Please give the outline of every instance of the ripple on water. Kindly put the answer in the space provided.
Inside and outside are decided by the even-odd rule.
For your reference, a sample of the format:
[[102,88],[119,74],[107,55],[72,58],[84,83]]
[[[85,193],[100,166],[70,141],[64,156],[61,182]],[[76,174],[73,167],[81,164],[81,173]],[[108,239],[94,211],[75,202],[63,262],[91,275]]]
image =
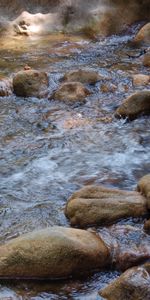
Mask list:
[[[49,74],[50,94],[59,86],[59,80],[66,71],[79,67],[89,67],[103,74],[104,78],[110,77],[110,82],[116,85],[117,89],[114,93],[102,93],[100,89],[103,80],[94,86],[87,86],[93,92],[84,106],[70,106],[54,101],[50,102],[46,99],[39,100],[34,98],[25,99],[12,96],[0,99],[0,123],[2,127],[0,134],[1,147],[0,152],[1,165],[0,196],[0,239],[1,243],[11,238],[34,229],[55,225],[69,226],[63,211],[67,199],[73,192],[84,185],[103,183],[110,187],[117,187],[131,190],[135,189],[138,179],[150,171],[150,121],[148,117],[142,117],[132,122],[114,120],[112,116],[115,109],[127,95],[135,91],[131,77],[132,72],[146,72],[139,60],[133,62],[127,58],[126,54],[130,49],[128,42],[133,35],[112,36],[95,43],[83,40],[79,37],[72,38],[63,35],[56,38],[28,41],[27,39],[21,44],[22,38],[7,42],[7,49],[3,50],[6,45],[2,45],[0,50],[1,56],[0,64],[4,67],[3,75],[7,75],[22,69],[24,65],[28,64],[39,69],[46,70]],[[118,276],[118,272],[102,272],[94,275],[87,279],[70,280],[66,282],[44,283],[5,283],[0,286],[0,297],[7,299],[39,300],[58,299],[73,299],[96,300],[98,290]],[[137,220],[140,228],[143,220]],[[128,220],[129,224],[133,224],[132,220]],[[134,50],[138,53],[139,49]]]

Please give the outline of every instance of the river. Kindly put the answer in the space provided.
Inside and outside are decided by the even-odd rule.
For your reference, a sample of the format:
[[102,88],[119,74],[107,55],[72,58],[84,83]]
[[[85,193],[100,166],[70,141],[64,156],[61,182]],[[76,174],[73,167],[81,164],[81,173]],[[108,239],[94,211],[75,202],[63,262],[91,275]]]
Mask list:
[[[120,35],[103,38],[92,42],[81,36],[75,36],[59,34],[42,37],[14,37],[13,39],[1,38],[0,61],[0,77],[9,76],[22,69],[27,64],[33,68],[45,71],[49,74],[49,93],[53,92],[59,84],[60,79],[66,71],[78,68],[89,68],[97,71],[105,78],[93,86],[87,86],[92,92],[83,106],[77,103],[72,106],[56,101],[45,99],[30,98],[28,99],[11,96],[0,98],[0,141],[1,145],[0,154],[0,244],[23,233],[53,225],[70,226],[64,214],[64,207],[69,196],[80,187],[90,184],[104,184],[108,187],[121,188],[128,190],[135,190],[138,180],[150,171],[150,118],[143,116],[131,122],[124,120],[117,120],[112,116],[115,110],[126,97],[135,91],[143,89],[143,87],[134,87],[132,83],[132,75],[139,73],[149,73],[142,65],[142,58],[136,59],[128,58],[127,53],[137,55],[140,50],[131,48],[130,42],[141,24],[136,24]],[[72,280],[51,282],[0,282],[0,299],[11,300],[58,300],[73,299],[98,300],[97,291],[120,274],[116,271],[112,270],[95,274],[86,278],[80,278]],[[130,220],[121,222],[140,226],[142,219]],[[109,90],[104,92],[106,84]]]

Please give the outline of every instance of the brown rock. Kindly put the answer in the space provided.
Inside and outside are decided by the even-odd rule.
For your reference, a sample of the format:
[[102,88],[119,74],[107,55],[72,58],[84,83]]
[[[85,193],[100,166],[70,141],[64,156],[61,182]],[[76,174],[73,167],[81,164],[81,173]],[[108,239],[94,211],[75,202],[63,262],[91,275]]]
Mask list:
[[94,84],[98,81],[104,78],[98,74],[99,73],[91,70],[79,69],[78,70],[74,70],[66,73],[63,78],[64,81],[71,82],[79,82],[89,84]]
[[150,41],[150,23],[148,23],[142,27],[136,36],[134,40],[136,42],[140,42],[149,43]]
[[150,174],[146,174],[148,175],[143,176],[138,183],[137,187],[138,191],[139,191],[146,197],[147,201],[147,205],[149,210],[150,208]]
[[135,217],[143,215],[147,212],[146,205],[146,199],[137,192],[133,192],[120,190],[109,189],[102,186],[87,186],[74,193],[67,203],[65,211],[66,216],[70,219],[71,225],[77,225],[81,227],[93,224],[100,224],[102,225],[107,223],[111,223],[119,219],[132,216]]
[[116,91],[117,90],[117,86],[114,86],[116,85],[109,83],[111,84],[101,84],[100,88],[103,93],[110,93],[108,92],[112,93]]
[[145,67],[150,67],[150,53],[148,53],[144,55],[143,64]]
[[137,118],[140,115],[149,115],[150,113],[150,91],[148,90],[146,91],[141,91],[134,94],[125,99],[118,109],[117,109],[115,113],[115,117],[120,118],[128,118],[129,120],[133,120]]
[[135,86],[148,85],[150,82],[150,76],[149,75],[139,74],[135,74],[137,75],[133,75],[133,85]]
[[16,74],[13,79],[13,84],[14,92],[17,96],[26,97],[34,97],[41,98],[47,95],[48,91],[47,92],[48,86],[48,77],[46,73],[35,70],[24,70],[26,71],[21,71]]
[[51,279],[64,278],[73,275],[77,275],[88,272],[95,269],[101,269],[109,263],[109,252],[103,241],[93,233],[87,231],[75,229],[59,227],[47,228],[43,230],[36,231],[23,235],[8,242],[0,247],[0,278],[28,278],[35,279],[47,278]]
[[64,102],[69,103],[79,102],[84,103],[85,101],[86,95],[87,97],[90,93],[88,89],[84,87],[82,83],[78,82],[66,82],[68,83],[63,83],[58,89],[50,98],[51,99],[59,100]]
[[124,273],[117,279],[111,283],[105,288],[99,292],[100,296],[104,297],[104,299],[111,300],[149,300],[150,298],[150,272],[149,267],[145,265],[146,266],[135,267],[128,270]]
[[144,225],[144,229],[149,235],[150,233],[150,219],[146,221],[145,221]]

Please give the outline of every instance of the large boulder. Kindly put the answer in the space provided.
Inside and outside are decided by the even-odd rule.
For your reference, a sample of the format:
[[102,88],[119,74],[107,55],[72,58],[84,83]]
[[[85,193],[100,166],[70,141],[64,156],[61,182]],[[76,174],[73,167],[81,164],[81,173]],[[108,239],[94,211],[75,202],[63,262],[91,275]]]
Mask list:
[[147,201],[147,205],[150,210],[150,174],[146,174],[148,175],[143,176],[138,183],[137,189],[146,197]]
[[67,72],[64,76],[62,80],[72,82],[72,81],[84,83],[89,84],[94,84],[98,81],[104,78],[98,74],[98,72],[88,69],[77,69],[79,70],[75,70]]
[[24,97],[34,97],[41,98],[47,95],[48,91],[48,77],[46,73],[35,70],[24,70],[26,71],[21,71],[16,74],[13,79],[13,86],[14,92],[17,96]]
[[120,118],[128,118],[129,120],[133,120],[137,118],[138,116],[143,115],[149,115],[150,113],[150,90],[146,90],[148,91],[141,91],[137,92],[125,99],[118,109],[117,109],[115,113],[115,117]]
[[115,225],[108,227],[106,227],[99,229],[98,233],[107,246],[111,254],[112,266],[119,270],[124,271],[131,267],[139,265],[150,259],[150,236],[140,228],[136,227],[137,226],[115,224]]
[[87,186],[74,193],[68,201],[65,210],[65,214],[70,219],[71,225],[83,227],[89,225],[94,224],[98,224],[102,225],[104,224],[111,223],[119,219],[132,216],[135,217],[144,215],[147,211],[146,206],[146,199],[137,192],[133,192],[121,190],[110,189],[103,186]]
[[71,103],[71,104],[76,102],[85,103],[85,99],[90,93],[88,89],[84,87],[84,86],[82,83],[78,82],[65,82],[67,83],[63,83],[53,94],[50,98],[51,99],[53,99],[61,101],[67,103]]
[[150,23],[148,23],[142,27],[135,37],[134,41],[137,42],[143,42],[149,44],[150,42]]
[[32,278],[40,279],[45,278],[52,279],[63,278],[84,273],[89,272],[95,269],[100,269],[109,264],[109,252],[103,241],[93,233],[82,230],[59,227],[48,228],[23,235],[8,242],[0,247],[0,278],[27,278],[34,279]]
[[144,265],[146,266],[141,266],[132,268],[128,270],[124,273],[117,279],[104,288],[103,290],[99,291],[100,297],[101,295],[104,299],[111,300],[149,300],[150,298],[150,269],[149,265]]

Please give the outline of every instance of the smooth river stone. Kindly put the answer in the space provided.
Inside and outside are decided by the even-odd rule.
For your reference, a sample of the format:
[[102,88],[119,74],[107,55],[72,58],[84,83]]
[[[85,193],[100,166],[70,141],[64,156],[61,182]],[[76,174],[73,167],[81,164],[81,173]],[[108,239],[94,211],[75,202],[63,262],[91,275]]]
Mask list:
[[14,92],[17,96],[24,97],[34,97],[41,98],[46,96],[48,92],[48,86],[49,82],[48,81],[48,77],[46,73],[35,70],[24,70],[26,71],[21,71],[16,74],[13,79],[13,86]]
[[96,224],[98,225],[102,225],[113,222],[120,219],[128,217],[138,217],[143,215],[147,213],[146,198],[141,195],[137,192],[133,191],[127,191],[115,189],[110,189],[103,186],[86,186],[73,194],[66,204],[65,213],[67,217],[70,221],[72,226],[78,226],[83,227]]
[[110,257],[109,250],[100,237],[96,236],[96,234],[83,230],[59,227],[55,227],[47,228],[42,230],[36,231],[23,235],[8,242],[0,247],[0,278],[13,278],[11,279],[20,278],[25,279],[29,278],[34,279],[55,279],[64,278],[89,272],[96,269],[101,269],[110,263]]
[[63,102],[71,104],[76,102],[85,103],[85,98],[90,94],[89,90],[85,87],[84,86],[82,83],[78,82],[65,82],[51,95],[49,99],[51,100],[52,99],[58,100]]
[[133,94],[123,101],[123,102],[117,110],[116,109],[115,116],[117,118],[128,118],[129,120],[133,120],[137,118],[138,116],[143,115],[149,115],[150,113],[150,90],[146,90],[144,91],[140,91]]
[[66,73],[62,79],[62,80],[71,82],[76,81],[74,82],[79,82],[87,84],[94,84],[98,81],[105,79],[102,75],[99,75],[99,73],[95,71],[88,69],[76,69],[78,70],[73,70]]
[[128,270],[124,273],[117,279],[111,283],[105,288],[104,289],[99,291],[100,296],[104,297],[101,299],[110,300],[149,300],[150,298],[150,264],[145,264],[145,265],[137,267],[132,268]]

